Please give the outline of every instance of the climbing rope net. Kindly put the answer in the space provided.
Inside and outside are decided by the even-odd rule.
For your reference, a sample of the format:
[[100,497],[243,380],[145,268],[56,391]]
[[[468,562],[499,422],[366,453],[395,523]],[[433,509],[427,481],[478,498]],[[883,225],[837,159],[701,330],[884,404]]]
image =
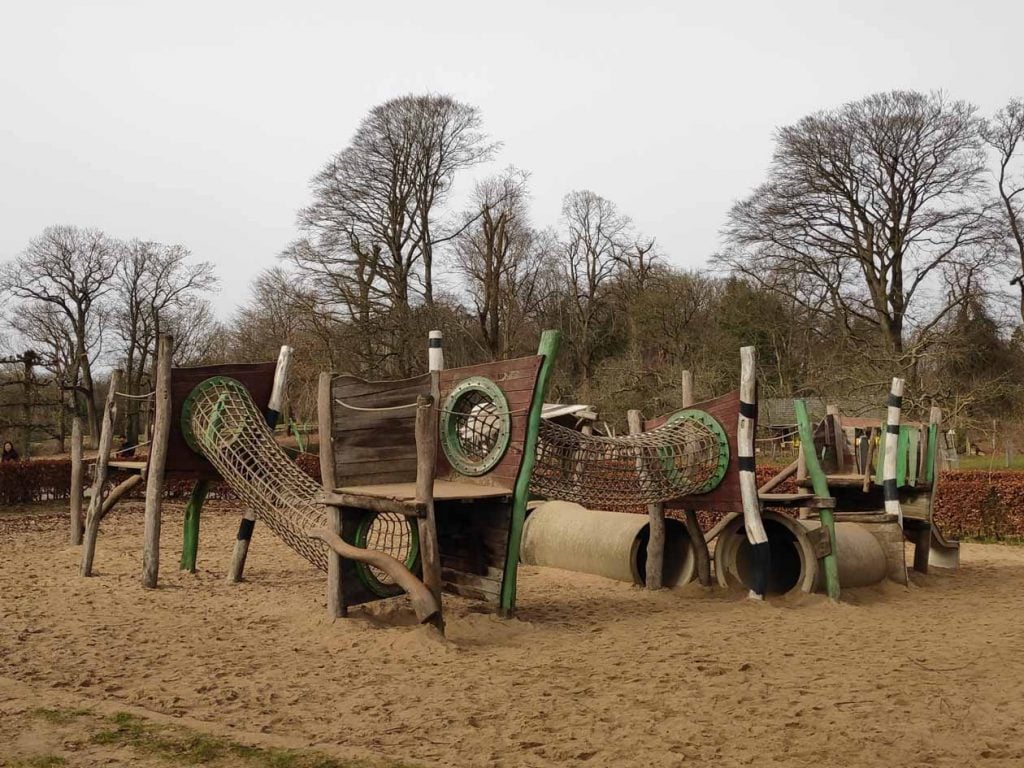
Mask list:
[[277,443],[261,412],[243,386],[231,378],[217,377],[205,381],[195,388],[188,399],[183,416],[186,439],[210,461],[239,497],[262,521],[289,546],[321,570],[327,571],[327,548],[321,541],[307,537],[306,531],[327,527],[326,508],[318,497],[322,495],[322,487],[292,461]]
[[682,418],[645,433],[615,437],[589,435],[542,419],[537,460],[530,484],[531,491],[546,498],[576,502],[586,507],[604,509],[667,501],[691,494],[706,492],[718,484],[728,462],[728,451],[724,434],[712,424],[689,418]]

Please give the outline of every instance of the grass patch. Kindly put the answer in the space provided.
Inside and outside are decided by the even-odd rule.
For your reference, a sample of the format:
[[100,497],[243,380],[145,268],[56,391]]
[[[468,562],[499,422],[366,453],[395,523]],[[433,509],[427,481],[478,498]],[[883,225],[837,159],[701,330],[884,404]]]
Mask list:
[[1001,536],[979,535],[962,535],[959,540],[963,542],[985,544],[997,544],[1013,546],[1024,546],[1024,536]]
[[56,768],[67,765],[67,761],[59,755],[50,754],[48,755],[39,755],[17,759],[13,762],[7,764],[14,768]]
[[86,709],[75,709],[71,710],[42,708],[36,708],[29,711],[29,715],[37,719],[41,719],[53,724],[62,725],[70,724],[82,716],[91,714],[91,711]]
[[[358,761],[336,759],[320,754],[297,750],[254,747],[237,743],[223,738],[196,733],[182,728],[152,724],[132,714],[121,712],[106,720],[105,727],[92,735],[91,740],[93,744],[127,747],[139,753],[164,759],[175,765],[226,766],[241,768],[373,768],[374,764]],[[381,768],[403,768],[399,764],[377,765]]]

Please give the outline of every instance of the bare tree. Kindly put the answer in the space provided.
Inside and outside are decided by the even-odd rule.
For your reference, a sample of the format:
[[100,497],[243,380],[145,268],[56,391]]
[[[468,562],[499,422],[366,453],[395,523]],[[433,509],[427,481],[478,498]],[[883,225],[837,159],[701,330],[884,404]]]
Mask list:
[[[201,337],[210,320],[210,311],[199,300],[200,295],[211,290],[217,283],[212,264],[205,262],[189,262],[189,249],[179,245],[168,245],[136,239],[117,245],[116,296],[117,305],[111,309],[112,323],[121,341],[124,371],[124,385],[130,394],[143,394],[148,387],[145,382],[156,353],[157,339],[172,319],[176,321],[175,358],[181,358],[180,350]],[[139,401],[132,399],[127,406],[126,439],[132,445],[137,444],[139,433]]]
[[74,338],[74,356],[78,363],[76,380],[72,382],[84,401],[91,434],[98,437],[99,423],[93,379],[92,364],[96,351],[89,334],[101,299],[113,289],[116,264],[110,239],[98,230],[64,226],[51,226],[31,241],[25,251],[0,271],[0,282],[18,298],[55,305],[67,318]]
[[483,348],[491,359],[505,358],[517,346],[514,342],[517,332],[521,334],[522,324],[535,308],[542,296],[547,263],[553,253],[544,237],[530,227],[527,208],[527,174],[511,167],[501,175],[482,180],[475,186],[472,198],[473,208],[464,217],[472,224],[462,230],[454,243],[454,262],[456,269],[466,281]]
[[602,295],[607,283],[622,267],[633,244],[630,218],[619,212],[614,203],[588,190],[570,192],[563,200],[562,214],[566,232],[562,247],[562,266],[570,291],[568,304],[573,324],[569,347],[574,351],[581,378],[580,397],[587,399],[594,372],[595,356],[600,345],[601,320],[608,318],[609,304]]
[[[903,356],[906,324],[913,319],[915,300],[928,294],[942,270],[965,257],[965,267],[983,268],[985,264],[967,263],[973,256],[972,247],[990,237],[984,226],[985,211],[978,198],[982,181],[983,155],[975,107],[963,101],[950,101],[942,95],[896,91],[872,96],[832,111],[817,113],[778,131],[769,180],[732,208],[726,232],[733,249],[718,258],[728,266],[765,286],[799,285],[810,293],[790,295],[810,308],[806,296],[828,296],[828,310],[843,321],[847,333],[865,343],[864,328],[871,332],[893,356]],[[934,326],[956,306],[932,291],[936,304],[926,318],[918,319],[918,335]]]
[[998,166],[997,187],[1001,210],[1005,218],[1006,233],[1005,237],[1011,250],[1015,253],[1018,273],[1011,282],[1020,288],[1020,313],[1024,319],[1024,160],[1024,99],[1013,99],[983,124],[982,133],[985,141],[996,153]]
[[314,202],[298,214],[304,236],[284,254],[302,271],[319,282],[328,304],[342,310],[363,327],[362,337],[376,340],[363,354],[379,354],[397,373],[407,372],[410,356],[405,344],[414,299],[420,299],[429,307],[434,303],[434,253],[437,246],[452,239],[458,230],[444,226],[442,211],[457,172],[489,159],[497,149],[480,130],[481,120],[478,109],[442,95],[407,95],[378,105],[365,117],[348,147],[330,160],[312,182]]

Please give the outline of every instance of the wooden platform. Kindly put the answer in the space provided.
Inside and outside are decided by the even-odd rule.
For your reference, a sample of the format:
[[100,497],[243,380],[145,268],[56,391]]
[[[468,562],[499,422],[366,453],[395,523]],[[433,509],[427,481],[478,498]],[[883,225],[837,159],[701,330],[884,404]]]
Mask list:
[[[472,483],[435,479],[433,487],[434,501],[470,501],[508,497],[512,496],[512,489],[499,486],[480,485]],[[401,502],[411,502],[416,500],[416,482],[373,485],[348,486],[335,489],[335,493],[357,496],[365,496]]]
[[815,509],[830,508],[835,507],[835,499],[830,497],[826,498],[818,498],[812,493],[798,493],[794,494],[780,493],[759,493],[758,497],[763,505],[777,507],[806,507]]
[[108,462],[108,467],[111,469],[117,469],[138,472],[144,471],[147,465],[147,462],[141,461],[115,461],[117,460]]

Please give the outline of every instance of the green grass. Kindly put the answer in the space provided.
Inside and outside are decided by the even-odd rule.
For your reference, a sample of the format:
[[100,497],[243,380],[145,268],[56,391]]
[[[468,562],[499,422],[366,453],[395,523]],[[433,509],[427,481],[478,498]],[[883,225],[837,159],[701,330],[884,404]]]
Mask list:
[[[92,734],[91,741],[95,744],[124,746],[139,753],[159,757],[179,766],[226,765],[241,768],[371,768],[371,764],[362,761],[342,760],[311,752],[285,749],[254,747],[176,727],[156,725],[123,711],[106,720],[109,726]],[[391,764],[391,768],[401,768],[396,764]]]
[[67,761],[62,756],[50,754],[48,755],[37,755],[25,758],[20,758],[10,763],[6,763],[12,768],[56,768],[67,765]]
[[1024,454],[1017,454],[1011,457],[1008,468],[1005,454],[999,453],[989,456],[960,456],[958,469],[972,471],[1024,470]]
[[[64,709],[36,708],[27,713],[28,717],[49,723],[58,734],[73,724],[79,733],[83,727],[90,744],[125,750],[138,756],[154,757],[172,766],[209,766],[213,768],[410,768],[409,764],[374,762],[333,758],[316,751],[257,747],[239,743],[230,739],[202,733],[182,726],[158,724],[129,712],[119,712],[111,716],[98,715],[87,709]],[[69,764],[63,756],[49,753],[15,758],[13,762],[3,763],[13,768],[54,768]]]

